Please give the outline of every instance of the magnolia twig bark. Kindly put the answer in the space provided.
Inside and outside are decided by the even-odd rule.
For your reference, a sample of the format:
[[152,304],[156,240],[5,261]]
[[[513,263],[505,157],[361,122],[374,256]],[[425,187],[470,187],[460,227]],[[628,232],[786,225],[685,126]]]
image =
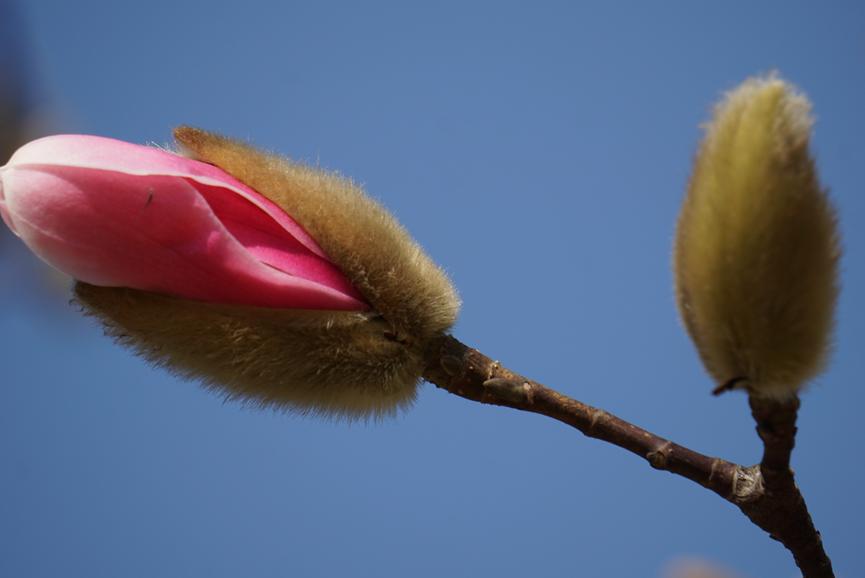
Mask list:
[[451,336],[446,336],[432,345],[427,352],[427,367],[424,378],[439,387],[466,399],[545,415],[574,427],[586,435],[618,446],[646,459],[652,467],[685,477],[712,491],[735,505],[752,521],[789,549],[805,578],[834,578],[830,560],[824,550],[820,536],[813,524],[803,498],[796,485],[789,463],[795,439],[798,398],[786,403],[751,398],[751,406],[758,433],[765,445],[761,464],[745,467],[725,460],[704,455],[656,435],[604,411],[577,401],[511,371],[476,350],[466,346]]
[[764,445],[764,452],[759,468],[762,479],[763,491],[757,500],[741,506],[742,511],[756,524],[768,532],[772,538],[781,542],[790,550],[804,576],[830,577],[834,575],[829,557],[824,550],[820,533],[816,530],[804,500],[795,482],[794,474],[790,467],[790,457],[795,444],[796,422],[799,405],[798,397],[785,402],[753,397],[749,400],[753,416],[757,425],[756,430]]

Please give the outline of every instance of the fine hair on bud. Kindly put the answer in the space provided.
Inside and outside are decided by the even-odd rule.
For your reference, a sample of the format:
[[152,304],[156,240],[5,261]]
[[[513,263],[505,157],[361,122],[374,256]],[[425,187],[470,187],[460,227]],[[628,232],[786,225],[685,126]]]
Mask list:
[[100,287],[78,282],[75,286],[75,298],[88,312],[102,321],[108,334],[149,361],[181,377],[195,379],[229,399],[243,401],[257,406],[282,408],[297,412],[350,418],[367,416],[382,417],[409,406],[415,397],[423,360],[418,352],[384,336],[388,330],[385,322],[369,313],[262,308],[208,303],[124,288]]
[[76,298],[86,311],[101,321],[109,334],[150,361],[184,377],[195,379],[231,399],[303,413],[352,418],[387,416],[412,404],[424,369],[424,355],[430,344],[454,324],[459,308],[459,297],[444,272],[436,266],[398,222],[382,207],[348,179],[257,150],[246,144],[186,126],[175,130],[176,139],[187,156],[217,166],[281,207],[316,240],[320,247],[372,307],[369,311],[324,311],[243,306],[203,302],[125,288],[100,287],[79,282],[75,287]]
[[809,101],[776,75],[749,79],[727,95],[716,107],[696,157],[690,182],[678,222],[674,256],[676,292],[680,314],[708,372],[718,384],[717,391],[738,386],[747,389],[752,395],[781,398],[792,395],[824,368],[830,347],[838,285],[837,272],[840,251],[835,212],[819,180],[809,146],[812,121]]

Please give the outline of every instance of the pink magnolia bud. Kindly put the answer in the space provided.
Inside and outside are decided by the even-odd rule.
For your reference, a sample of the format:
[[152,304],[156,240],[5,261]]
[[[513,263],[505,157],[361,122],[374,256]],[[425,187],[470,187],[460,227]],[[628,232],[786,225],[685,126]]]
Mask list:
[[41,259],[80,281],[104,287],[126,287],[210,302],[280,308],[367,310],[369,305],[311,237],[280,207],[217,167],[157,149],[94,136],[57,135],[32,142],[19,149],[0,171],[0,211],[5,222]]
[[194,160],[160,150],[98,137],[69,135],[44,138],[22,147],[0,171],[0,212],[7,225],[40,257],[76,279],[75,299],[84,312],[100,320],[108,334],[153,363],[219,391],[228,398],[305,413],[355,417],[388,415],[411,404],[425,366],[425,354],[454,323],[459,309],[458,295],[446,275],[387,211],[348,179],[257,150],[244,143],[187,126],[174,131],[177,141]]

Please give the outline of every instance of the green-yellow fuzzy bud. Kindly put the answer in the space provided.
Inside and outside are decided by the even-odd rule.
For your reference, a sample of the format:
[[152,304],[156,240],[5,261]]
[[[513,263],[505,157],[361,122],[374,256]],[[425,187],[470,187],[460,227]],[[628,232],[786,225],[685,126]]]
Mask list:
[[820,182],[808,147],[812,122],[809,102],[786,82],[772,75],[747,80],[718,103],[698,152],[677,227],[675,247],[675,280],[679,311],[707,370],[719,385],[718,391],[737,385],[758,396],[781,397],[792,395],[824,368],[830,346],[838,288],[837,269],[840,252],[835,212]]

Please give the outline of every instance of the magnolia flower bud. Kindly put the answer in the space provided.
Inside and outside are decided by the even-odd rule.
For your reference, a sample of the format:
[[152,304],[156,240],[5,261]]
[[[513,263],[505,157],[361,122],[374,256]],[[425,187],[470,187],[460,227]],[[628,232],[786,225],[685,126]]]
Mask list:
[[709,373],[719,384],[716,392],[739,386],[758,396],[784,397],[795,393],[824,367],[830,344],[837,290],[837,265],[840,253],[834,209],[820,185],[808,145],[812,122],[809,102],[778,77],[747,80],[718,104],[698,153],[678,224],[675,248],[676,292],[680,313]]
[[181,128],[175,133],[180,144],[199,161],[152,148],[96,137],[69,135],[43,138],[22,147],[0,171],[0,214],[12,230],[42,259],[77,279],[74,293],[87,312],[100,319],[110,334],[151,361],[185,377],[194,378],[232,398],[299,411],[349,416],[384,415],[411,404],[422,372],[424,348],[454,323],[460,302],[446,276],[382,207],[346,180],[195,129]]

